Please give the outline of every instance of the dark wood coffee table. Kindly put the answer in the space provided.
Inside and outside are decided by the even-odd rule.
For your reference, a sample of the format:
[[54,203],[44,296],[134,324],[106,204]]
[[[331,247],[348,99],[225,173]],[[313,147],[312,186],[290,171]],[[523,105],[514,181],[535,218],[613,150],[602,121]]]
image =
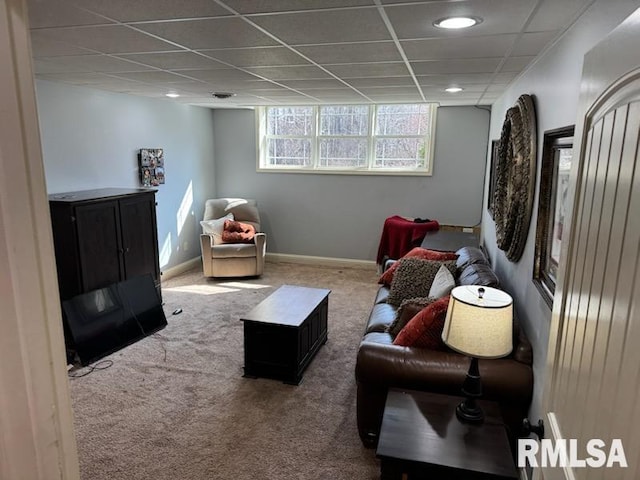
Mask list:
[[327,340],[328,330],[327,319],[329,290],[287,285],[283,285],[240,319],[244,322],[244,351],[245,355],[244,376],[252,378],[261,377],[280,379],[286,383],[298,385],[301,381],[303,373],[319,349]]
[[518,478],[504,425],[497,404],[484,401],[479,402],[485,413],[484,424],[476,425],[460,423],[455,414],[455,408],[463,400],[458,397],[421,392],[393,390],[388,392],[376,454],[381,459],[381,479],[386,480],[396,479],[409,480],[426,478],[454,480],[505,480]]

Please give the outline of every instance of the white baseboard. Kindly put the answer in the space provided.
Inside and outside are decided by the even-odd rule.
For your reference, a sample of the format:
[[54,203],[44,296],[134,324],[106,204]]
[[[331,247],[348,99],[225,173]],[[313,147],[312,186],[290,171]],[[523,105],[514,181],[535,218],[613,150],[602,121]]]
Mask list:
[[286,263],[293,263],[336,267],[355,268],[363,268],[375,270],[378,268],[374,261],[328,257],[273,253],[266,253],[266,261],[277,263],[281,262]]
[[174,277],[179,275],[187,271],[192,269],[198,265],[201,265],[201,258],[202,257],[198,256],[184,262],[175,266],[167,268],[161,271],[161,280],[167,280]]

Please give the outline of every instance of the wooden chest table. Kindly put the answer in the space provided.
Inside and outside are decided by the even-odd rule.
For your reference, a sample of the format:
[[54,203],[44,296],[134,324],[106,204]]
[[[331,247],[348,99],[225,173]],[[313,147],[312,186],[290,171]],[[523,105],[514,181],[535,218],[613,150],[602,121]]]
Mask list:
[[277,290],[240,319],[244,322],[244,351],[245,355],[244,376],[252,378],[265,377],[283,380],[285,383],[298,385],[301,381],[303,373],[319,349],[327,341],[327,331],[328,297],[331,290],[285,285]]

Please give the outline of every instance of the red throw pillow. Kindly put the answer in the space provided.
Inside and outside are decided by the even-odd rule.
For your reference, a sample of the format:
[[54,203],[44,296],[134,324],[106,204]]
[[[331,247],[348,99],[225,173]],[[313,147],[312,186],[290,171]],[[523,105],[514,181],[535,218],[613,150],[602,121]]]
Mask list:
[[446,316],[449,300],[449,295],[430,304],[424,308],[410,320],[408,324],[403,328],[394,340],[393,344],[410,347],[427,348],[435,350],[445,350],[445,345],[441,338]]
[[232,220],[225,220],[221,238],[223,243],[251,243],[255,235],[255,229],[252,225]]
[[[455,252],[445,252],[426,249],[419,247],[415,247],[401,258],[417,258],[435,261],[446,261],[457,260],[458,256]],[[394,273],[398,266],[398,262],[395,262],[391,267],[384,272],[379,279],[377,283],[390,286],[392,282]]]

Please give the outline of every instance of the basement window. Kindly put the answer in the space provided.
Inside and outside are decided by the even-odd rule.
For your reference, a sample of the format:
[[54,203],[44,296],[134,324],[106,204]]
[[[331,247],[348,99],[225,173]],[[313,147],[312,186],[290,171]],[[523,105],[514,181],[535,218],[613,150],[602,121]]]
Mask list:
[[386,105],[332,105],[310,106],[277,106],[261,107],[256,110],[258,139],[258,171],[269,172],[282,171],[302,173],[413,175],[430,175],[432,170],[432,159],[436,112],[436,104],[390,104]]

